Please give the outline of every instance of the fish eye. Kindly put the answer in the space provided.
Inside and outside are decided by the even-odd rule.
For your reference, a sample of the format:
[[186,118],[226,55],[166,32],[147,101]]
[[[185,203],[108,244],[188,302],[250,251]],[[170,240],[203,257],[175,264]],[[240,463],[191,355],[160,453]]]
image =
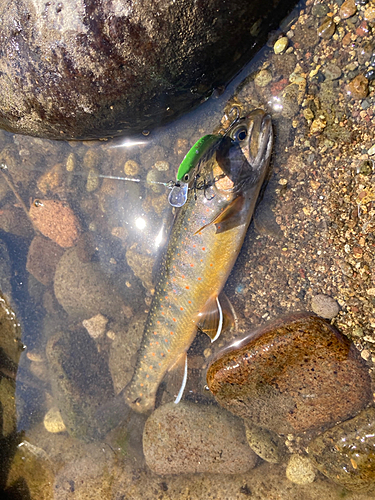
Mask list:
[[242,141],[246,139],[247,135],[247,131],[246,127],[240,127],[234,132],[233,139],[236,141]]
[[189,175],[187,172],[184,176],[183,180],[185,181],[183,182],[188,182],[189,180]]

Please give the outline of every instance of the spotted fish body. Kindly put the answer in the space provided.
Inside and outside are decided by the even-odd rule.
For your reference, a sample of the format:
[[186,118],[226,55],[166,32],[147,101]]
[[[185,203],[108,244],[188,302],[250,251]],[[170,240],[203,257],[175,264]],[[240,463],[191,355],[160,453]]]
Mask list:
[[221,140],[217,142],[197,166],[194,174],[195,184],[191,186],[186,203],[179,210],[174,221],[166,254],[146,323],[141,346],[132,380],[125,390],[125,399],[128,405],[138,412],[146,412],[154,407],[157,389],[164,376],[188,350],[194,338],[199,324],[204,318],[204,311],[216,306],[216,300],[224,285],[239,253],[251,218],[258,195],[266,174],[272,145],[272,129],[269,116],[260,110],[255,110],[246,117],[238,120]]

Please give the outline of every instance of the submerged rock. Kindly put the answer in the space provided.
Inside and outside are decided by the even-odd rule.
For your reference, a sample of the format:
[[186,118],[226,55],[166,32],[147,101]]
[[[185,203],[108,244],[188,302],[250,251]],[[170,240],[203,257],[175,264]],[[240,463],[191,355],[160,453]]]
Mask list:
[[214,89],[227,84],[265,41],[268,33],[295,3],[291,0],[262,1],[234,0],[227,3],[220,0],[208,0],[202,3],[191,0],[155,0],[151,2],[129,2],[118,0],[107,2],[64,0],[57,2],[47,2],[40,0],[7,0],[0,3],[0,17],[2,28],[2,50],[0,58],[0,126],[10,131],[54,139],[89,138],[118,135],[128,130],[135,132],[161,125],[196,106],[210,95]]
[[71,436],[88,439],[98,435],[98,423],[95,417],[97,408],[115,396],[109,370],[104,358],[98,353],[95,343],[84,330],[77,332],[59,333],[50,338],[46,348],[52,391],[57,406],[67,430]]
[[305,484],[309,484],[313,482],[315,478],[315,473],[314,468],[311,462],[308,457],[302,456],[297,454],[293,454],[290,458],[286,470],[286,475],[289,480],[294,483],[302,485]]
[[17,446],[6,481],[5,498],[10,499],[21,499],[26,498],[30,500],[51,500],[54,496],[54,469],[47,453],[42,449],[26,440],[24,440]]
[[351,490],[360,491],[375,490],[375,408],[368,408],[354,418],[335,426],[316,438],[308,447],[309,455],[315,466],[325,475],[333,481]]
[[26,269],[31,274],[41,283],[47,286],[53,282],[53,280],[57,264],[65,251],[55,242],[40,235],[36,235],[30,245],[27,257]]
[[261,428],[253,424],[250,420],[246,419],[245,421],[246,437],[249,445],[254,452],[264,460],[270,463],[280,463],[283,459],[286,453],[286,447],[282,439],[277,434],[266,429]]
[[73,248],[66,251],[58,263],[54,279],[54,287],[55,295],[59,303],[72,318],[77,319],[87,319],[99,313],[113,317],[121,315],[123,304],[118,291],[109,278],[102,270],[99,262],[82,262],[79,258],[79,254],[77,248]]
[[216,400],[225,408],[244,418],[250,418],[255,424],[281,434],[298,434],[308,431],[317,431],[355,415],[372,400],[371,385],[367,367],[352,343],[321,318],[303,313],[298,313],[288,318],[284,318],[262,327],[241,341],[226,349],[210,366],[207,373],[207,383]]
[[29,216],[35,227],[45,236],[49,238],[60,246],[64,248],[72,247],[78,239],[81,229],[78,219],[69,205],[65,202],[58,200],[47,199],[45,200],[34,200],[30,207]]
[[244,427],[240,419],[219,408],[185,402],[177,404],[169,403],[160,407],[150,416],[145,425],[143,437],[143,449],[147,464],[153,472],[162,475],[169,474],[208,473],[218,473],[233,474],[246,472],[255,466],[257,459],[256,455],[247,444]]

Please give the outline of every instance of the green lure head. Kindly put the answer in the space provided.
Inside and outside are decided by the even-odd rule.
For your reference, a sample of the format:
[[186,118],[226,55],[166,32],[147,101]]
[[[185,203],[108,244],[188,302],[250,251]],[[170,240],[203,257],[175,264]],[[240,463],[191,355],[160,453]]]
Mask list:
[[175,207],[180,207],[184,205],[187,199],[188,191],[188,186],[192,178],[192,175],[196,167],[202,158],[210,149],[213,145],[222,139],[222,135],[205,135],[196,142],[186,155],[180,165],[177,174],[176,182],[169,195],[169,203]]
[[177,182],[182,182],[189,183],[191,179],[190,178],[190,173],[197,165],[206,152],[219,140],[222,139],[222,135],[205,135],[196,142],[189,151],[184,158],[179,167],[177,174]]

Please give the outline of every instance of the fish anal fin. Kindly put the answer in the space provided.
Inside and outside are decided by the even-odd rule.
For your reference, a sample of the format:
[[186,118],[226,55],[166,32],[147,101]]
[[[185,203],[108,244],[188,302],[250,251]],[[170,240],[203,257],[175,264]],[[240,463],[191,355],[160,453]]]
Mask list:
[[216,232],[219,233],[237,226],[241,223],[241,214],[243,206],[244,201],[244,197],[240,195],[235,198],[231,203],[213,219],[195,232],[197,234],[204,229],[212,224],[216,224]]
[[235,320],[232,307],[229,300],[223,292],[222,292],[219,297],[213,295],[206,304],[204,308],[199,315],[200,319],[198,324],[198,328],[209,336],[213,343],[220,335],[222,330],[234,325],[235,325]]

